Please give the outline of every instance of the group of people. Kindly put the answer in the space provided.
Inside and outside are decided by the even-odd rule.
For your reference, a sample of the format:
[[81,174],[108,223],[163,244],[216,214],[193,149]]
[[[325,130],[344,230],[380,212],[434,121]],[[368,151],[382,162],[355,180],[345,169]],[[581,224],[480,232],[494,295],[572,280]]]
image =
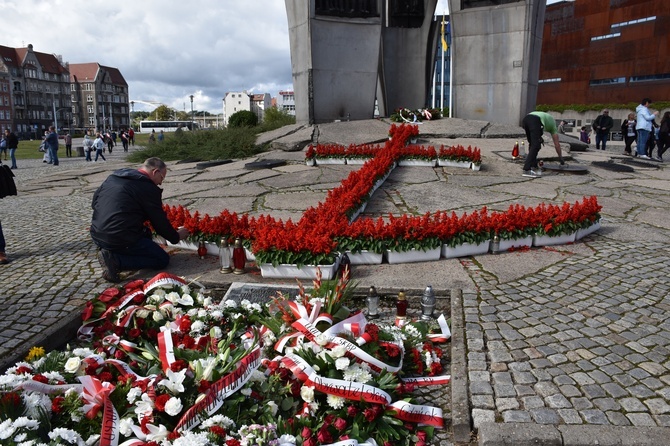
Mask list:
[[[653,103],[650,98],[644,98],[636,108],[636,112],[628,114],[621,124],[621,132],[625,145],[623,155],[639,157],[643,159],[652,159],[663,162],[662,155],[670,146],[670,112],[665,112],[660,123],[655,122],[660,112],[650,110],[649,106]],[[613,120],[609,115],[609,110],[605,109],[593,122],[593,130],[596,136],[596,150],[605,150],[609,134],[614,124]],[[580,140],[591,143],[585,126],[580,133]],[[657,147],[657,155],[653,156],[653,149]],[[637,141],[636,149],[633,153],[633,145]]]

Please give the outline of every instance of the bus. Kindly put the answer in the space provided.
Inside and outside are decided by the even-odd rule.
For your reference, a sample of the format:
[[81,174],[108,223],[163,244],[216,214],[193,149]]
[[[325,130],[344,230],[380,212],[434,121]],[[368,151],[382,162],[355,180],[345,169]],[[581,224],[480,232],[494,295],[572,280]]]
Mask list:
[[165,132],[174,132],[180,128],[183,130],[197,130],[199,127],[197,123],[190,121],[140,121],[139,128],[139,133],[151,133],[152,130],[154,130],[158,133],[162,130]]

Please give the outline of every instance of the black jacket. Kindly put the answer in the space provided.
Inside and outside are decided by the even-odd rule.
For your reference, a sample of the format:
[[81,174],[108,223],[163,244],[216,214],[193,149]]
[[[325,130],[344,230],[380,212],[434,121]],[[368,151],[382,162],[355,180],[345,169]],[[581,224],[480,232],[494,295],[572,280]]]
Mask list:
[[[599,115],[593,122],[593,128],[596,133],[606,134],[610,131],[614,124],[613,120],[610,116],[604,115]],[[605,130],[600,129],[600,127],[605,127]]]
[[94,194],[92,203],[93,215],[90,230],[91,236],[97,245],[109,249],[119,249],[134,245],[138,241],[147,234],[144,224],[148,220],[156,232],[172,243],[178,243],[180,239],[176,230],[172,227],[162,206],[162,190],[147,176],[135,169],[125,168],[116,171],[105,180]]
[[14,149],[18,148],[18,139],[15,133],[11,132],[10,133],[6,138],[7,140],[7,148],[10,149]]

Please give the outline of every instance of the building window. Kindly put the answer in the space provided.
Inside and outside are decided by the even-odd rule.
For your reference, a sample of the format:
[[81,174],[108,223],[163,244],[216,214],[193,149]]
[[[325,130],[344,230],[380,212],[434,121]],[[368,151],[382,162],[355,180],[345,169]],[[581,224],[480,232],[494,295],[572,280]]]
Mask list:
[[612,29],[617,28],[643,23],[656,20],[656,16],[649,16],[651,17],[647,17],[629,21],[612,24],[611,27]]
[[670,73],[666,73],[662,74],[658,74],[641,76],[631,76],[630,80],[631,84],[633,82],[640,82],[655,81],[666,80],[670,79]]
[[94,126],[96,124],[95,121],[95,117],[89,117],[88,120],[88,122],[90,126]]
[[550,83],[561,82],[562,79],[560,78],[552,78],[548,79],[542,79],[538,80],[538,83]]
[[626,82],[626,78],[624,77],[620,77],[616,78],[612,78],[602,79],[591,80],[590,82],[590,86],[607,85],[621,84],[625,84]]
[[591,41],[595,41],[609,39],[619,37],[621,36],[621,33],[617,32],[606,35],[591,37]]

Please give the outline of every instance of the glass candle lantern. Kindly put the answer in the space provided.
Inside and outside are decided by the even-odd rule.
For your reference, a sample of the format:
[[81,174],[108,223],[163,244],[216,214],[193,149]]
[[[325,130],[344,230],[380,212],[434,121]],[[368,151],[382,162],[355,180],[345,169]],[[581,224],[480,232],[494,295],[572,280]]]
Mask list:
[[242,242],[240,238],[236,238],[234,243],[233,254],[233,258],[234,274],[242,274],[245,272],[246,256],[244,248]]
[[380,299],[375,287],[372,285],[369,289],[367,297],[367,303],[368,307],[367,316],[370,319],[374,319],[379,318],[379,307]]
[[396,302],[396,317],[395,324],[401,327],[405,325],[407,318],[407,313],[408,303],[406,299],[406,294],[403,292],[399,292]]
[[219,257],[221,269],[220,270],[221,273],[229,273],[233,272],[232,263],[232,258],[230,248],[226,238],[222,238],[220,242],[219,251]]
[[200,241],[198,245],[197,252],[198,256],[199,254],[200,259],[204,259],[207,254],[207,249],[204,241]]
[[424,291],[421,301],[421,320],[429,320],[433,319],[433,312],[436,305],[436,298],[432,286],[428,285]]

